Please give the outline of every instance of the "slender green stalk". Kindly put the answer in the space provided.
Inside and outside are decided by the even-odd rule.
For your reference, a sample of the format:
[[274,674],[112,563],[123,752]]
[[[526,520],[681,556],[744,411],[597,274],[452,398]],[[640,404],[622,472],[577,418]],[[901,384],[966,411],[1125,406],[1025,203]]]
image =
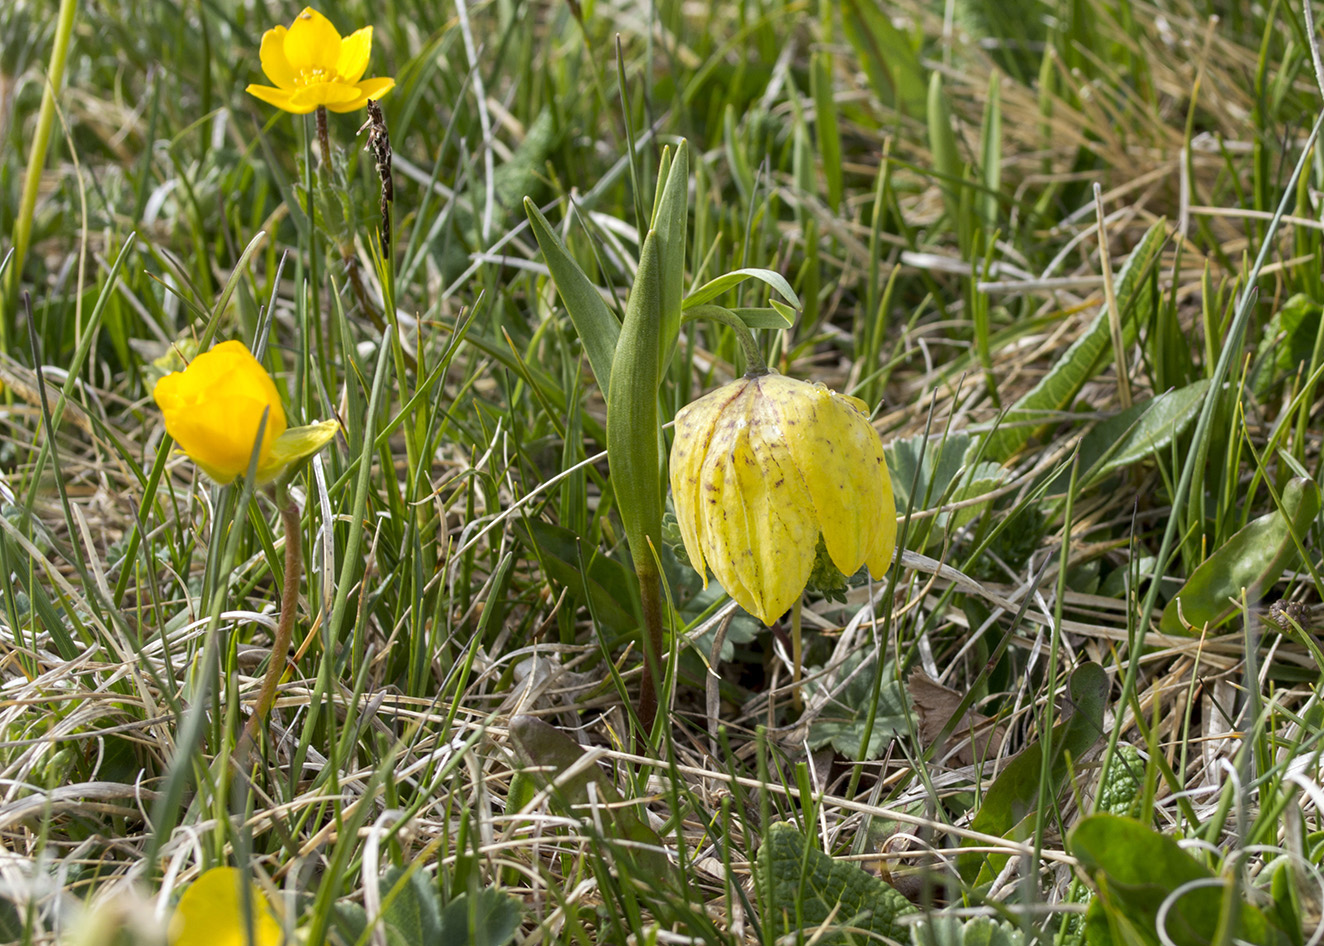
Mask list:
[[9,353],[9,319],[16,310],[17,289],[30,242],[37,198],[56,113],[57,99],[61,91],[78,0],[61,0],[54,43],[47,73],[47,78],[25,174],[23,189],[13,231],[14,258],[10,267],[3,295],[0,299],[0,353]]
[[285,483],[281,482],[276,485],[276,499],[283,523],[285,542],[285,555],[281,609],[273,642],[269,664],[251,715],[236,750],[236,756],[241,760],[256,742],[257,736],[273,705],[276,691],[286,666],[298,604],[298,593],[302,571],[301,536],[301,510],[290,494]]

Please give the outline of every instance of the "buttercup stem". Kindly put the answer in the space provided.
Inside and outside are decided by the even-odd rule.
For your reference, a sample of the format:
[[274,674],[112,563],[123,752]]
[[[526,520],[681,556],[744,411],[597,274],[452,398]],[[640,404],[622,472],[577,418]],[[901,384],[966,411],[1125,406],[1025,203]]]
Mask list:
[[331,174],[331,152],[329,138],[327,112],[325,106],[320,105],[316,108],[315,117],[322,168],[327,174]]
[[274,702],[276,690],[285,670],[292,639],[292,631],[296,615],[302,567],[301,542],[301,511],[282,482],[276,485],[276,501],[281,514],[285,537],[285,565],[280,614],[271,652],[270,662],[252,713],[245,727],[238,747],[241,752],[254,742]]
[[715,306],[703,306],[700,311],[686,313],[682,319],[682,325],[702,319],[716,321],[726,325],[734,331],[745,353],[747,364],[746,377],[757,377],[770,373],[767,365],[763,358],[750,328],[735,314]]

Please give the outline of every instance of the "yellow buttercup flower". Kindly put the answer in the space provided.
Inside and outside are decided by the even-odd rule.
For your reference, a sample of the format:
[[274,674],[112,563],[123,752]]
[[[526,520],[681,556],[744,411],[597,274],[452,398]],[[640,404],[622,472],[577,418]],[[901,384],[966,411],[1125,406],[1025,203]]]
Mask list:
[[677,414],[670,460],[670,478],[676,515],[687,554],[706,582],[708,567],[731,598],[769,626],[796,602],[811,577],[820,534],[832,563],[847,576],[866,564],[875,580],[885,575],[895,546],[896,515],[891,483],[880,439],[868,420],[865,403],[854,397],[839,395],[825,387],[770,373],[735,381],[691,403]]
[[278,391],[269,374],[241,341],[227,341],[194,358],[182,372],[171,372],[158,379],[152,394],[164,416],[167,432],[193,461],[215,481],[224,485],[247,472],[264,412],[268,416],[257,458],[257,483],[269,482],[297,462],[316,452],[335,435],[338,425],[335,420],[289,430]]
[[[193,882],[181,897],[171,921],[169,935],[171,946],[248,946],[249,940],[245,926],[244,909],[241,897],[244,874],[236,868],[219,867],[207,870]],[[251,888],[252,946],[280,946],[282,933],[269,902],[255,883]]]
[[277,26],[265,32],[261,41],[260,58],[263,71],[276,87],[249,84],[247,92],[276,107],[295,114],[308,114],[321,105],[334,112],[350,112],[363,108],[369,99],[377,99],[394,87],[395,81],[387,76],[363,80],[370,56],[373,28],[368,25],[343,38],[329,20],[311,7],[306,7],[289,27]]

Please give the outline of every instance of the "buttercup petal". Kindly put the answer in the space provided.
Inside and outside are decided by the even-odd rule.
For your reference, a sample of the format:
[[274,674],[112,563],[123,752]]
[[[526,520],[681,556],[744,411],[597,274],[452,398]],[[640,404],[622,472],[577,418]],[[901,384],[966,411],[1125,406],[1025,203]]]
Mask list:
[[290,90],[294,88],[296,75],[286,56],[285,50],[286,28],[279,25],[264,32],[261,42],[259,57],[263,71],[269,80],[281,89]]
[[328,109],[334,112],[340,113],[356,111],[366,106],[367,101],[371,99],[378,99],[396,85],[393,78],[386,77],[379,77],[365,80],[358,82],[355,87],[359,95],[354,99],[344,103],[328,104]]
[[343,38],[336,68],[336,75],[339,81],[350,84],[358,83],[368,66],[373,34],[373,26],[366,26]]
[[315,104],[299,110],[293,104],[293,93],[281,89],[255,84],[251,84],[246,87],[247,92],[265,102],[282,110],[296,114],[307,114],[315,108]]
[[224,342],[194,359],[184,371],[166,375],[158,381],[152,393],[162,411],[167,431],[181,448],[212,478],[223,484],[248,471],[264,413],[267,419],[258,453],[258,469],[269,465],[270,445],[286,431],[286,420],[277,389],[269,375],[240,341]]
[[305,78],[319,73],[329,79],[335,76],[340,56],[342,41],[340,35],[332,23],[322,14],[310,7],[305,7],[288,30],[285,41],[285,55],[295,74],[302,74]]
[[[170,923],[170,941],[173,946],[244,946],[249,940],[244,925],[245,914],[242,901],[242,884],[246,881],[241,871],[230,867],[217,867],[204,872],[182,895]],[[280,925],[272,914],[269,902],[256,885],[251,885],[252,939],[253,946],[279,946],[282,936]]]
[[345,111],[347,104],[359,101],[361,97],[356,87],[337,83],[316,83],[296,90],[291,97],[291,105],[301,114],[307,113],[319,105],[324,105],[332,111]]

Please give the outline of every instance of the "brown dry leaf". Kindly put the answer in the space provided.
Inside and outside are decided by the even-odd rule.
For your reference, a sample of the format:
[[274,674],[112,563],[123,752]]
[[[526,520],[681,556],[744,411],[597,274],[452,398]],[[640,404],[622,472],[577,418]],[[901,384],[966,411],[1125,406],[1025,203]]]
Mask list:
[[[918,715],[918,731],[921,744],[926,748],[936,740],[957,710],[963,697],[961,693],[940,684],[921,669],[915,669],[907,679],[907,687]],[[949,764],[960,766],[989,758],[996,753],[1005,733],[1005,727],[993,725],[988,718],[968,709],[948,737],[946,745],[954,748],[949,751],[940,746],[936,749],[933,758],[937,760],[945,758]]]

